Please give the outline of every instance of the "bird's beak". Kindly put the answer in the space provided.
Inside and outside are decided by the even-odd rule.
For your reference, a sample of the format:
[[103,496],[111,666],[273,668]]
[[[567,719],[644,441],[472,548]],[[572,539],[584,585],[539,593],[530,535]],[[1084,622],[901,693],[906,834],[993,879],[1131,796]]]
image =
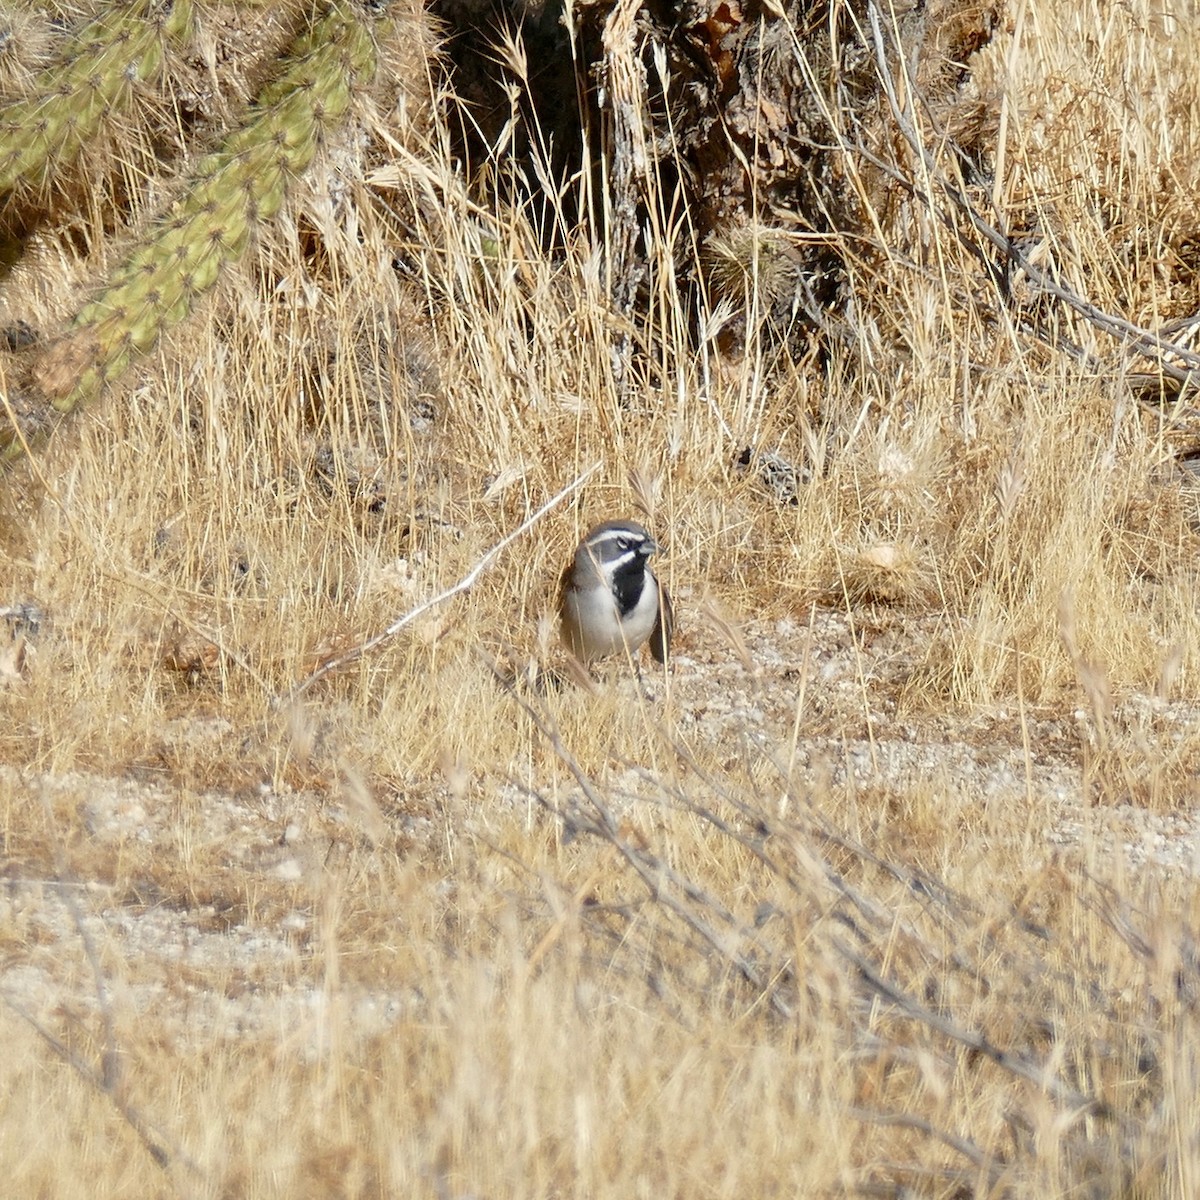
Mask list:
[[643,544],[639,552],[642,557],[649,557],[657,553],[663,552],[664,548],[652,539],[648,538]]

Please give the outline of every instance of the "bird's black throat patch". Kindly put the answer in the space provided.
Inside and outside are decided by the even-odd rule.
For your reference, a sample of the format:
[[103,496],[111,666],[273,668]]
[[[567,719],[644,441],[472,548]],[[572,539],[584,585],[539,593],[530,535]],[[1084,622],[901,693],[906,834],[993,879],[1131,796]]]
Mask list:
[[632,612],[641,598],[646,582],[645,561],[639,554],[633,553],[628,556],[628,561],[619,562],[612,575],[612,588],[620,615],[622,619]]

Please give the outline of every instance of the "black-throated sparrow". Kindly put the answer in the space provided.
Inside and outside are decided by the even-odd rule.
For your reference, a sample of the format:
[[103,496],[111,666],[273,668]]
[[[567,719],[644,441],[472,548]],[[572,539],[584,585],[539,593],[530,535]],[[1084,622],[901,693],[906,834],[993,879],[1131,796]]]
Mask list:
[[583,664],[617,653],[633,654],[648,641],[655,660],[666,663],[673,629],[673,615],[669,596],[646,562],[659,548],[641,524],[630,520],[611,520],[594,526],[579,544],[561,582],[559,602],[562,636],[567,647]]

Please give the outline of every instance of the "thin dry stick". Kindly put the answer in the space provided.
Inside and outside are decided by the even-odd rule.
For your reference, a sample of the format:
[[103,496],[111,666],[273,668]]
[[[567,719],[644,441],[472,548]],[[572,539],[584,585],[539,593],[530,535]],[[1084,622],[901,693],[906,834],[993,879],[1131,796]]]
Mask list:
[[202,1175],[200,1167],[177,1147],[168,1147],[166,1138],[131,1104],[105,1078],[103,1073],[96,1070],[47,1029],[22,1004],[0,990],[0,1000],[12,1011],[28,1023],[56,1056],[69,1066],[98,1092],[108,1097],[121,1116],[133,1130],[154,1162],[164,1169],[179,1164],[195,1175]]
[[969,1138],[963,1138],[938,1128],[925,1119],[906,1113],[886,1113],[857,1108],[846,1109],[845,1115],[860,1122],[912,1129],[940,1142],[965,1157],[976,1168],[987,1175],[989,1186],[994,1187],[1001,1178],[1006,1168],[1005,1164],[996,1160]]
[[570,921],[576,917],[582,906],[584,900],[596,885],[602,872],[598,866],[573,892],[552,925],[545,933],[530,953],[525,968],[531,972],[536,970],[541,961],[561,938]]
[[836,936],[831,943],[836,951],[854,966],[865,984],[881,997],[894,1005],[901,1013],[969,1049],[982,1055],[1013,1075],[1026,1080],[1047,1093],[1079,1114],[1090,1113],[1107,1116],[1115,1115],[1105,1100],[1079,1092],[1053,1076],[1049,1069],[993,1045],[982,1033],[961,1026],[916,1000],[897,985],[885,979],[876,967],[864,956]]
[[70,914],[92,973],[103,1032],[103,1044],[98,1071],[47,1029],[23,1005],[0,989],[0,1000],[30,1025],[52,1051],[98,1092],[108,1097],[120,1115],[133,1130],[154,1162],[164,1170],[178,1163],[197,1176],[202,1174],[198,1165],[167,1135],[153,1125],[126,1097],[127,1090],[122,1069],[121,1050],[117,1041],[111,991],[95,942],[88,929],[75,892],[80,886],[77,880],[65,878],[70,872],[60,849],[57,853],[57,892]]
[[330,673],[351,663],[388,641],[423,614],[457,595],[468,591],[499,554],[584,483],[602,465],[598,461],[577,477],[483,555],[466,575],[451,587],[407,612],[378,634],[325,662],[288,692],[274,699],[271,707],[278,708],[297,699],[315,683]]
[[[740,831],[707,807],[691,799],[681,788],[671,788],[633,763],[626,764],[644,779],[663,789],[681,808],[698,816],[726,836],[732,837],[796,894],[809,896],[809,888],[777,847],[790,846],[793,857],[804,865],[810,879],[819,881],[852,906],[873,931],[893,923],[897,916],[854,886],[821,852],[820,848],[831,847],[881,871],[904,886],[913,896],[924,897],[926,913],[944,930],[954,931],[950,953],[935,952],[934,957],[974,979],[986,982],[985,973],[961,945],[964,931],[984,918],[977,906],[933,875],[881,856],[840,830],[806,801],[797,806],[799,817],[786,823],[772,815],[766,807],[753,805],[702,768],[688,747],[672,736],[669,740],[678,760],[749,823],[748,831]],[[1044,974],[1075,988],[1081,985],[1076,977],[1048,967],[1040,948],[1031,960],[1023,960],[997,943],[993,934],[985,933],[981,945],[989,955],[1010,963],[1020,973]],[[1013,928],[1043,943],[1051,940],[1048,932],[1027,919],[1011,904],[1005,918]],[[769,751],[763,751],[793,795],[794,790],[784,764]],[[912,944],[921,945],[924,941],[914,926],[905,921],[901,929]],[[817,845],[810,850],[806,838],[811,838]]]

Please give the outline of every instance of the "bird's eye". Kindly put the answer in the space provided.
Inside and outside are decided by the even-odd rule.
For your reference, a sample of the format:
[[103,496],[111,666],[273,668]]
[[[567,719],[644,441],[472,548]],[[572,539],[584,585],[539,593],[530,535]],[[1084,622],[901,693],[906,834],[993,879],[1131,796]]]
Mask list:
[[623,552],[629,551],[632,547],[632,543],[630,539],[622,537],[618,541],[618,548]]

